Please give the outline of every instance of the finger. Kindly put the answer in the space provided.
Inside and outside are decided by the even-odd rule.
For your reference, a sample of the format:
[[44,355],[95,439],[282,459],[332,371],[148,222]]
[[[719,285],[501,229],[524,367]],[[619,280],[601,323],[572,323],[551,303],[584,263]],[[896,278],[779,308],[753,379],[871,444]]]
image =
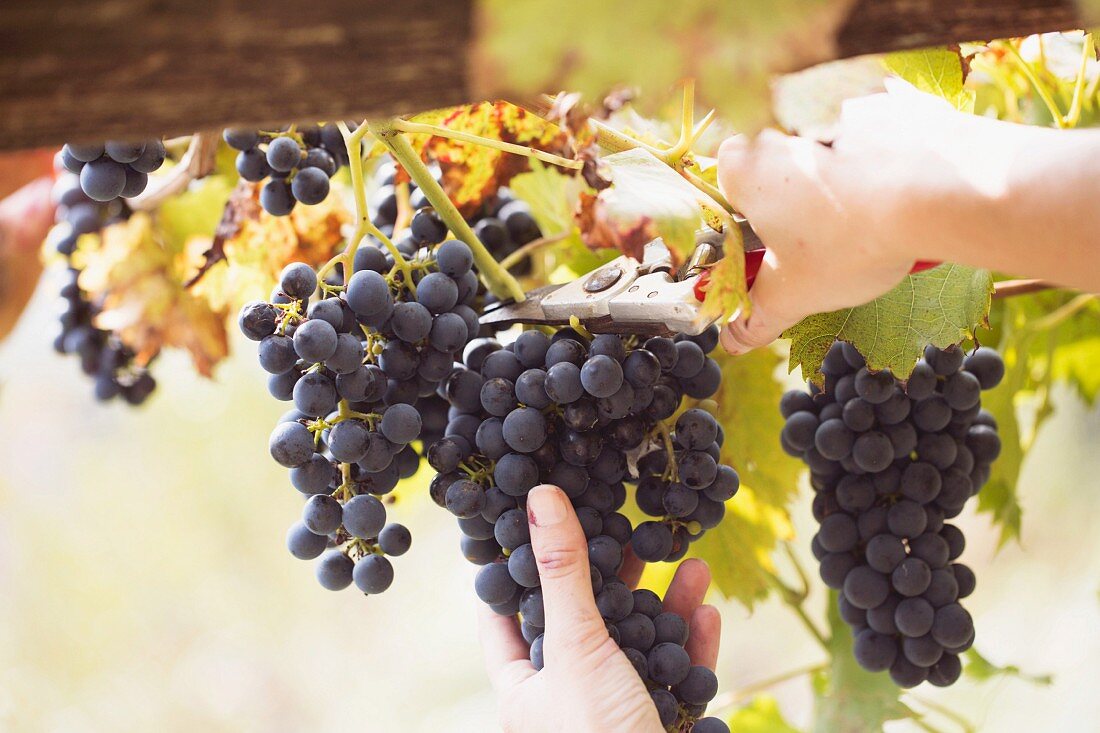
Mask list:
[[664,603],[664,611],[676,613],[686,620],[690,620],[695,610],[702,602],[709,587],[711,578],[709,568],[705,562],[695,557],[684,561],[677,570],[665,596]]
[[716,665],[721,632],[721,617],[717,609],[710,605],[700,605],[692,614],[689,624],[689,636],[685,648],[689,655],[693,665],[702,665],[714,671]]
[[737,312],[723,329],[720,338],[723,348],[733,355],[742,354],[770,343],[779,337],[783,331],[797,323],[804,317],[806,290],[793,282],[784,281],[775,250],[769,250],[765,254],[749,296],[751,307],[748,313]]
[[583,652],[600,644],[607,639],[607,631],[596,606],[593,594],[586,539],[570,501],[558,487],[543,485],[534,488],[528,493],[527,506],[532,546],[540,576],[546,623],[546,642],[559,650],[569,647]]
[[514,617],[498,615],[484,604],[478,604],[478,617],[479,639],[483,652],[486,670],[492,684],[498,692],[514,686],[534,674],[535,670],[529,660],[529,649]]
[[639,582],[645,567],[645,562],[639,559],[633,551],[629,544],[624,551],[624,555],[623,564],[619,572],[620,579],[632,590],[637,588]]

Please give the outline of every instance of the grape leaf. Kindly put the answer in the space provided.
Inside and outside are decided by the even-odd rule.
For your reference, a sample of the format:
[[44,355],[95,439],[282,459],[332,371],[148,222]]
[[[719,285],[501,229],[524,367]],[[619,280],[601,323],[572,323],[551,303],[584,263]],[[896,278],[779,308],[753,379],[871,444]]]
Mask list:
[[[645,243],[661,236],[677,265],[689,258],[695,247],[695,233],[713,213],[721,209],[720,205],[647,150],[636,148],[604,157],[600,160],[608,171],[613,185],[594,195],[582,192],[577,216],[585,242],[592,248],[615,248],[641,262]],[[748,303],[744,277],[740,230],[732,223],[725,228],[724,248],[728,254],[715,280],[721,277],[721,287],[716,290],[714,299],[707,297],[707,307],[715,313],[727,312]]]
[[559,0],[548,19],[546,5],[532,0],[481,0],[479,11],[481,21],[475,49],[477,57],[475,85],[482,93],[527,95],[554,89],[577,89],[593,101],[618,86],[639,87],[643,98],[658,98],[684,77],[697,77],[699,102],[712,107],[746,131],[757,129],[769,121],[769,85],[771,74],[801,68],[832,57],[836,31],[852,4],[849,0],[747,0],[736,3],[716,3],[705,0],[683,0],[673,5],[655,0],[611,0],[599,3]]
[[964,88],[964,73],[961,56],[958,49],[932,48],[928,49],[895,52],[885,55],[884,64],[888,70],[907,81],[920,90],[943,98],[961,111],[973,112],[976,92]]
[[832,141],[835,136],[835,129],[844,100],[884,90],[883,81],[885,74],[879,56],[863,56],[820,64],[805,70],[785,75],[775,80],[773,92],[774,113],[781,126],[792,133],[824,142]]
[[782,336],[791,339],[790,372],[800,366],[804,375],[820,383],[823,378],[820,365],[831,344],[838,339],[852,343],[865,357],[870,369],[890,369],[899,378],[906,379],[928,343],[942,348],[961,341],[972,334],[977,327],[986,325],[992,291],[992,278],[989,272],[953,264],[945,264],[932,269],[909,275],[890,292],[862,306],[809,316],[785,332]]
[[797,729],[790,725],[784,717],[775,698],[769,695],[757,695],[748,704],[738,709],[727,721],[731,731],[738,733],[800,733]]
[[545,264],[546,270],[551,273],[560,272],[563,279],[548,278],[550,282],[569,281],[597,268],[617,255],[609,250],[594,251],[585,246],[573,216],[573,212],[584,183],[574,176],[566,176],[554,167],[532,159],[530,171],[515,176],[508,185],[516,196],[529,204],[542,232],[549,237],[562,234],[566,235],[563,240],[549,249]]
[[[1100,306],[1095,297],[1056,290],[998,300],[990,312],[993,340],[1005,360],[1006,376],[999,386],[983,395],[983,406],[997,419],[1002,446],[1001,454],[992,466],[990,478],[979,494],[978,511],[989,513],[1001,529],[1000,545],[1019,537],[1022,530],[1022,511],[1016,487],[1024,459],[1044,421],[1054,412],[1049,390],[1054,380],[1065,380],[1087,401],[1095,397],[1096,374],[1095,363],[1100,341],[1095,335],[1100,319]],[[1039,403],[1032,418],[1026,426],[1018,419],[1017,402],[1026,399]]]
[[[228,307],[233,312],[246,301],[267,298],[279,273],[289,262],[300,261],[316,266],[323,264],[343,245],[341,227],[352,219],[340,195],[331,195],[316,206],[296,206],[288,217],[275,217],[262,210],[258,203],[258,185],[242,184],[236,191],[229,205],[235,214],[225,227],[219,226],[215,237],[220,239],[224,260],[207,271],[192,289],[209,300],[216,307]],[[204,240],[208,250],[214,241]]]
[[[423,133],[408,134],[410,143],[425,161],[434,160],[439,164],[442,174],[441,183],[456,206],[466,217],[475,214],[485,200],[494,196],[500,187],[508,185],[511,178],[529,169],[529,161],[527,157],[476,144]],[[526,146],[568,157],[567,137],[556,125],[521,107],[504,101],[487,101],[474,104],[430,111],[410,118],[410,122],[435,125],[489,139]],[[381,153],[385,147],[376,142],[371,154]],[[403,171],[399,180],[407,180]]]
[[146,364],[165,346],[186,348],[197,372],[210,378],[214,367],[228,352],[225,309],[211,307],[209,300],[184,288],[182,274],[186,253],[170,247],[154,229],[151,218],[144,213],[136,213],[127,221],[107,227],[99,237],[87,236],[81,239],[79,253],[83,269],[78,282],[91,298],[102,304],[96,320],[97,327],[117,332],[122,340],[135,351],[137,364]]
[[861,668],[855,660],[852,650],[853,639],[851,631],[838,614],[836,591],[830,591],[827,598],[829,633],[828,638],[829,666],[814,675],[814,687],[816,702],[814,709],[814,733],[829,733],[880,730],[885,722],[915,716],[914,712],[899,700],[899,689],[886,673],[872,673]]
[[978,681],[983,682],[1002,677],[1015,677],[1039,686],[1050,686],[1054,680],[1051,674],[1037,675],[1025,673],[1016,665],[997,665],[987,659],[973,647],[965,652],[966,662],[964,669],[966,676]]
[[725,520],[691,545],[691,553],[706,560],[711,568],[715,585],[724,596],[737,599],[751,609],[754,602],[765,597],[769,591],[769,574],[775,570],[771,555],[778,541],[794,536],[787,507],[797,494],[799,465],[785,456],[776,437],[784,422],[777,408],[783,389],[773,375],[783,358],[770,349],[759,349],[737,358],[716,350],[713,355],[722,368],[722,385],[714,400],[717,404],[716,416],[725,433],[721,459],[739,472],[742,485],[737,495],[727,502]]

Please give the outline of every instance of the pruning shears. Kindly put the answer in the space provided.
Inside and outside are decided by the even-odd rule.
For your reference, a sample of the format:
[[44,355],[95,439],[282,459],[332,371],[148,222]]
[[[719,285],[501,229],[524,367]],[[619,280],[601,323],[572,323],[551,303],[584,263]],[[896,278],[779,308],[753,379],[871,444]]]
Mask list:
[[[564,284],[545,286],[531,291],[523,302],[506,301],[488,306],[480,321],[484,325],[504,326],[520,323],[543,325],[568,325],[574,316],[591,333],[623,333],[670,336],[677,334],[697,335],[707,329],[714,319],[704,314],[701,305],[705,301],[711,266],[723,258],[722,234],[709,228],[697,231],[695,248],[687,263],[674,273],[672,254],[660,237],[645,244],[641,261],[624,255],[581,277]],[[744,239],[746,287],[751,289],[767,250],[750,227],[744,226]],[[909,272],[914,273],[937,266],[938,262],[918,261]]]

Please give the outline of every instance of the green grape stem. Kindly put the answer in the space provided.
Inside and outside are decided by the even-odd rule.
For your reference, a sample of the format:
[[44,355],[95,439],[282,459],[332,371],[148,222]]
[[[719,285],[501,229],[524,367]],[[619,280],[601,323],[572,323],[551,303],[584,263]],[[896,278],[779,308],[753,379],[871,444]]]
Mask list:
[[407,172],[424,194],[439,216],[455,236],[470,246],[482,280],[492,293],[500,298],[520,302],[526,299],[524,289],[514,277],[500,265],[484,246],[407,140],[396,127],[394,120],[368,122],[365,126],[389,151],[394,158]]

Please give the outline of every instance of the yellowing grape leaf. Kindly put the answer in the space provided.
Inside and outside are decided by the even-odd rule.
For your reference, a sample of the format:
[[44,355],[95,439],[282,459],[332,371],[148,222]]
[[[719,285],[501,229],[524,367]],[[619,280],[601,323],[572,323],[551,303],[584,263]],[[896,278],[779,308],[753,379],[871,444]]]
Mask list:
[[964,88],[965,77],[961,57],[958,51],[944,48],[933,48],[919,50],[894,52],[885,56],[884,63],[889,71],[907,81],[920,90],[944,98],[962,112],[972,112],[974,107],[975,92]]
[[821,383],[820,364],[834,340],[848,341],[864,355],[871,369],[891,369],[897,378],[906,379],[928,343],[942,348],[961,341],[974,333],[977,327],[986,325],[993,288],[990,272],[952,264],[945,264],[935,268],[907,276],[899,285],[884,295],[862,306],[810,316],[784,332],[783,336],[791,339],[790,370],[801,367],[803,375]]
[[729,234],[732,242],[726,246],[727,255],[709,270],[704,288],[705,296],[701,310],[708,318],[724,323],[736,308],[747,308],[749,304],[745,287],[745,259],[742,247],[742,238],[741,231],[737,225],[731,225]]
[[641,100],[660,98],[682,78],[696,77],[699,105],[712,106],[746,132],[767,124],[770,75],[805,67],[835,56],[835,33],[853,3],[849,0],[743,0],[737,3],[685,0],[672,4],[659,0],[607,0],[603,2],[560,0],[551,7],[533,0],[480,0],[478,34],[475,44],[474,84],[480,96],[502,94],[520,97],[557,89],[576,89],[593,101],[619,86],[639,87]]
[[748,704],[738,709],[727,721],[731,731],[738,733],[800,733],[797,729],[791,726],[784,717],[775,698],[769,695],[757,695]]
[[233,311],[247,301],[268,296],[280,271],[290,262],[301,261],[316,266],[323,264],[344,245],[340,227],[351,221],[351,216],[340,195],[332,195],[316,206],[296,206],[288,217],[275,217],[262,210],[258,203],[258,185],[242,183],[235,191],[226,209],[227,215],[217,227],[214,238],[206,242],[207,265],[201,265],[194,258],[191,263],[195,268],[208,267],[192,289],[218,307],[226,307]]
[[830,660],[828,667],[814,675],[815,702],[813,732],[818,733],[831,733],[881,730],[885,722],[914,716],[914,712],[899,700],[900,690],[885,673],[875,673],[864,670],[855,660],[852,650],[853,640],[851,630],[838,614],[836,590],[828,593],[828,638],[827,643]]
[[[442,171],[442,185],[455,205],[467,216],[474,214],[485,199],[494,196],[499,187],[507,185],[513,176],[528,170],[528,158],[482,145],[424,133],[407,134],[411,145],[424,159],[437,161]],[[568,138],[558,126],[519,106],[503,101],[487,101],[469,105],[430,111],[410,118],[410,122],[432,125],[489,139],[525,146],[569,157]],[[379,154],[386,149],[377,142],[372,149],[372,155]],[[400,171],[398,180],[408,180]]]
[[127,221],[106,228],[100,237],[82,237],[79,254],[83,268],[79,286],[102,305],[96,320],[97,327],[117,332],[122,340],[136,352],[138,364],[148,363],[165,345],[187,349],[198,372],[204,376],[211,377],[213,368],[227,354],[226,311],[212,307],[206,299],[184,288],[182,274],[184,254],[167,246],[154,230],[149,215],[137,212]]
[[721,457],[723,462],[735,468],[741,477],[741,489],[728,503],[724,521],[691,546],[691,554],[706,560],[710,566],[717,589],[726,597],[736,599],[751,608],[754,602],[765,597],[770,589],[768,574],[775,570],[771,555],[779,541],[793,536],[788,507],[797,495],[800,466],[782,452],[777,436],[784,423],[777,407],[783,390],[773,375],[783,359],[771,349],[759,349],[746,355],[734,357],[718,350],[712,353],[722,368],[721,390],[714,398],[717,404],[716,416],[725,434]]

